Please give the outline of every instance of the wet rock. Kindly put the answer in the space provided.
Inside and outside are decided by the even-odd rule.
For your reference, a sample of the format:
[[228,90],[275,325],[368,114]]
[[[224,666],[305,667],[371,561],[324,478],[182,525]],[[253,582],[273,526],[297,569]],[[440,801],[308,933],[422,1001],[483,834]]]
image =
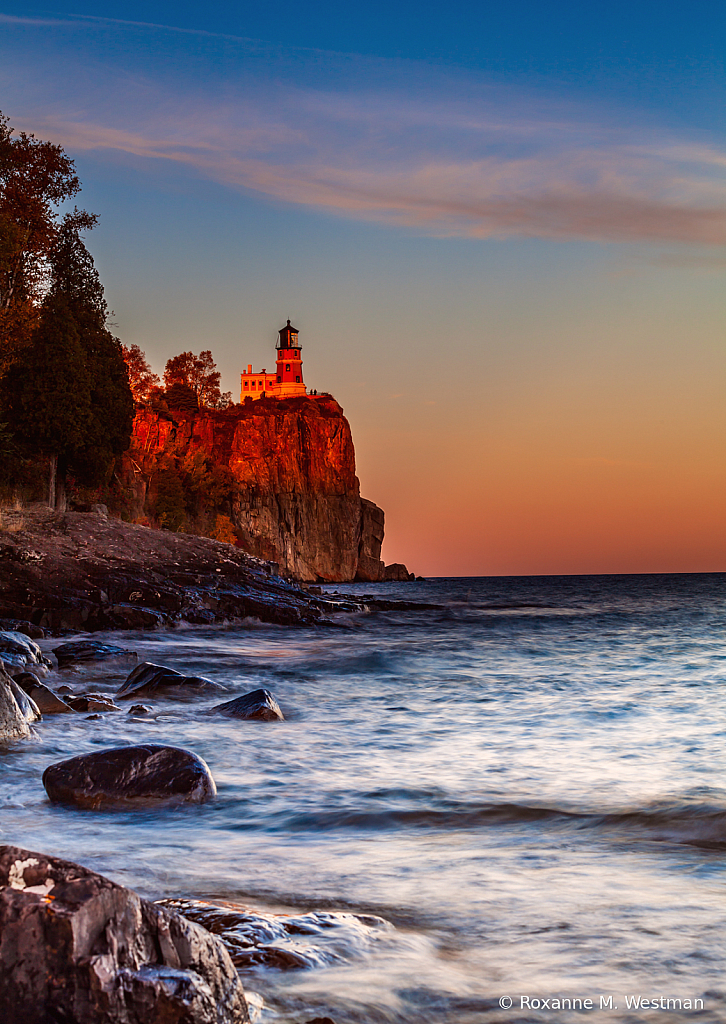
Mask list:
[[117,692],[116,696],[121,699],[128,699],[147,694],[162,692],[170,692],[177,696],[204,696],[227,691],[226,687],[205,678],[196,676],[186,676],[172,669],[152,663],[143,662],[134,669]]
[[132,715],[147,715],[152,713],[152,707],[147,705],[141,704],[133,704],[128,710],[127,714]]
[[75,665],[97,662],[111,662],[115,664],[134,663],[138,661],[138,655],[134,652],[112,644],[89,640],[83,640],[62,644],[52,650],[58,661],[59,670]]
[[45,631],[39,626],[35,625],[31,622],[19,619],[0,619],[0,630],[6,631],[19,632],[34,640],[45,638]]
[[88,694],[69,698],[68,703],[75,712],[119,711],[120,709],[109,695],[97,694]]
[[109,619],[117,628],[130,629],[156,629],[170,622],[169,617],[157,610],[132,604],[121,603],[112,606],[109,615]]
[[0,743],[6,743],[30,737],[30,727],[19,706],[13,691],[11,679],[0,665]]
[[3,1009],[3,1024],[153,1024],[250,1024],[242,983],[222,942],[201,927],[72,862],[5,845],[0,848],[0,1005]]
[[16,677],[15,681],[35,703],[42,714],[72,713],[74,709],[49,687],[40,681],[31,673],[23,673]]
[[14,678],[9,678],[8,683],[18,706],[26,722],[31,723],[41,720],[42,716],[38,706],[35,702],[17,683]]
[[53,764],[46,769],[41,780],[51,800],[92,809],[142,807],[205,802],[216,796],[216,787],[209,768],[199,756],[185,749],[166,746],[142,745],[106,749]]
[[341,912],[313,911],[294,915],[263,913],[245,908],[221,907],[204,901],[184,899],[165,899],[161,904],[202,925],[224,941],[236,966],[243,969],[261,966],[285,971],[310,969],[347,962],[353,957],[364,955],[380,941],[381,933],[392,931],[392,925],[381,917]]
[[275,698],[268,689],[258,689],[228,702],[215,706],[211,711],[233,718],[265,721],[284,720],[284,716]]
[[8,630],[1,630],[0,635],[0,660],[3,664],[6,672],[13,676],[22,672],[31,671],[38,675],[46,675],[48,664],[37,644],[25,634],[18,631]]

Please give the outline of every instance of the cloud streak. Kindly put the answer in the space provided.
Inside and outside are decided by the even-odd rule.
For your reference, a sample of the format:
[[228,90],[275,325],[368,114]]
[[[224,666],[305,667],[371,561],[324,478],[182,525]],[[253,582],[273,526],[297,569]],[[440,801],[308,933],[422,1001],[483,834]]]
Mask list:
[[558,100],[488,89],[481,82],[427,79],[421,68],[412,76],[390,74],[377,89],[361,81],[359,65],[355,82],[341,78],[320,89],[305,83],[315,75],[303,61],[291,83],[289,69],[282,68],[276,81],[261,57],[256,64],[246,51],[238,80],[228,73],[224,81],[213,78],[214,53],[206,53],[210,76],[173,75],[173,60],[158,73],[151,68],[96,67],[87,59],[83,79],[98,81],[94,101],[68,87],[50,94],[54,77],[34,83],[35,98],[18,124],[59,140],[68,150],[130,155],[154,164],[175,163],[226,186],[343,216],[409,228],[432,235],[477,238],[531,237],[612,242],[686,243],[701,246],[726,246],[726,152],[699,140],[666,137],[642,126],[629,129]]

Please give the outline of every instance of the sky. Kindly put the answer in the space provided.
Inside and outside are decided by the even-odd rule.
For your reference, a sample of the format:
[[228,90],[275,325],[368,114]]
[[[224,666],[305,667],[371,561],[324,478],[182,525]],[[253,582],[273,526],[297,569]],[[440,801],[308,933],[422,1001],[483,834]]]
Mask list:
[[14,127],[60,143],[75,160],[84,187],[78,202],[101,218],[89,240],[121,340],[141,347],[158,373],[180,351],[212,349],[226,388],[237,397],[242,368],[273,368],[276,333],[289,317],[300,331],[307,387],[333,393],[351,421],[362,493],[386,510],[385,558],[426,576],[726,571],[726,70],[726,8],[722,2],[563,2],[539,0],[370,3],[363,8],[331,2],[259,4],[0,2],[0,107]]

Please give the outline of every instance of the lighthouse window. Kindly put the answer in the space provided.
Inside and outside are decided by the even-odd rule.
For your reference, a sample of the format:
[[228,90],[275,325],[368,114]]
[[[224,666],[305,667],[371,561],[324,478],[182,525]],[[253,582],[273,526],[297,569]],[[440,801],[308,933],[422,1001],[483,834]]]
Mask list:
[[244,388],[247,389],[249,388],[249,383],[250,382],[246,381],[244,383]]
[[281,375],[277,375],[277,382],[280,383],[281,383],[282,379]]
[[289,372],[291,368],[290,365],[291,364],[286,364],[286,371],[288,371]]
[[298,376],[296,376],[296,383],[300,383],[300,377]]

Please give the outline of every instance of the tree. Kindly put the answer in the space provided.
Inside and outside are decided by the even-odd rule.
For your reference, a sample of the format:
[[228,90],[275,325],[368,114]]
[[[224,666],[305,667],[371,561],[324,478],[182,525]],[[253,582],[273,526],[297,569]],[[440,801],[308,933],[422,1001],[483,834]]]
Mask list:
[[216,408],[222,397],[219,387],[221,376],[216,367],[211,351],[207,350],[196,356],[191,352],[185,352],[167,361],[164,374],[164,384],[167,392],[175,385],[184,385],[191,388],[196,395],[200,407],[209,407]]
[[153,373],[144,353],[139,346],[134,344],[129,347],[121,345],[122,354],[127,367],[129,383],[133,397],[138,402],[145,402],[151,400],[154,390],[160,387],[160,379],[158,375]]
[[48,255],[56,239],[60,224],[58,207],[76,194],[81,187],[73,162],[58,145],[41,141],[25,133],[14,136],[7,118],[0,113],[0,373],[6,369],[29,339],[38,319],[39,307],[48,285],[50,269]]
[[107,308],[101,284],[91,256],[80,236],[80,231],[93,225],[96,219],[76,210],[64,217],[48,254],[51,285],[41,307],[40,321],[27,346],[11,366],[2,384],[10,422],[19,437],[30,447],[50,456],[49,504],[60,509],[65,508],[65,479],[68,468],[85,483],[100,483],[110,470],[114,458],[129,447],[134,406],[120,343],[106,328]]
[[10,368],[3,381],[3,388],[8,420],[17,437],[32,450],[49,456],[49,505],[63,507],[65,495],[65,476],[68,463],[85,444],[91,421],[91,390],[86,358],[76,323],[65,299],[55,295],[46,302],[30,345]]

